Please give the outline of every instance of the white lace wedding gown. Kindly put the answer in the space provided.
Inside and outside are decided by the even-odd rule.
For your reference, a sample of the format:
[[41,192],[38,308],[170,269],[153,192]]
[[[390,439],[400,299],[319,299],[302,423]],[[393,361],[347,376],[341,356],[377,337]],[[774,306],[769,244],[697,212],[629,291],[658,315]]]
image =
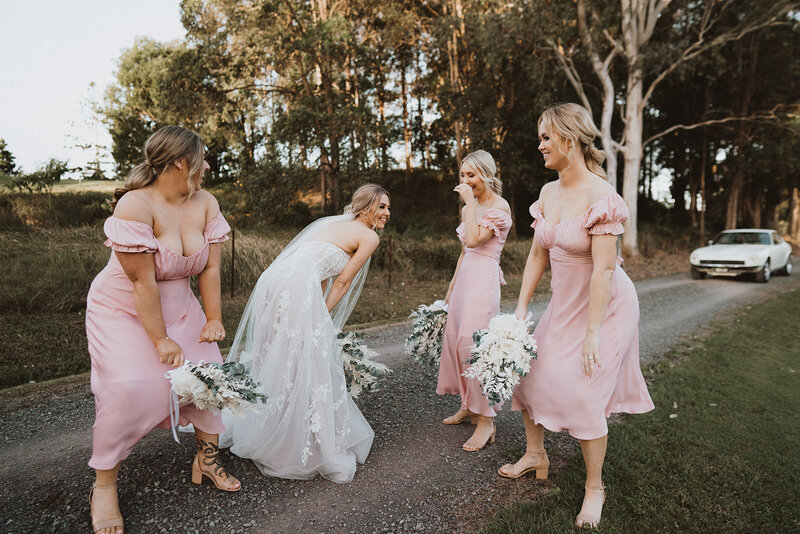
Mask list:
[[288,479],[309,479],[320,475],[339,484],[353,480],[357,462],[364,463],[373,442],[374,432],[347,392],[336,328],[326,306],[321,286],[322,281],[339,274],[351,258],[345,251],[329,242],[311,240],[301,243],[285,261],[275,262],[262,275],[253,291],[229,355],[228,359],[244,363],[269,397],[266,405],[259,405],[258,411],[249,411],[243,420],[228,412],[222,415],[227,430],[220,438],[220,445],[240,457],[252,459],[264,474]]

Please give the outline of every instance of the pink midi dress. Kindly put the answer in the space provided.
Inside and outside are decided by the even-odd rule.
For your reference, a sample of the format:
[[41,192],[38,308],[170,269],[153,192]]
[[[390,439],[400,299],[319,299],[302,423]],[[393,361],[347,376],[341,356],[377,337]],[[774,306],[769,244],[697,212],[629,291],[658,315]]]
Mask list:
[[[113,250],[107,265],[93,281],[87,299],[86,324],[89,351],[91,359],[91,388],[95,398],[96,419],[93,428],[93,453],[88,466],[102,470],[111,469],[128,456],[136,443],[155,427],[170,428],[169,403],[170,384],[163,374],[173,368],[160,362],[158,352],[138,319],[132,283],[123,270],[116,256],[116,252],[154,254],[156,277],[167,335],[181,346],[187,361],[223,362],[217,343],[198,343],[206,317],[190,286],[190,277],[203,271],[208,260],[210,244],[225,241],[231,228],[220,214],[204,228],[204,246],[191,256],[184,256],[166,247],[155,238],[152,228],[147,224],[110,217],[105,222],[106,245]],[[220,414],[199,410],[192,403],[181,407],[179,425],[191,424],[207,433],[218,434],[224,430]]]
[[512,223],[510,215],[502,210],[490,208],[478,219],[478,225],[490,229],[494,235],[478,247],[471,248],[465,247],[465,224],[461,222],[456,231],[465,252],[449,301],[447,321],[444,333],[437,388],[437,395],[455,394],[460,396],[462,409],[493,418],[497,414],[483,395],[480,383],[475,379],[467,378],[461,375],[469,366],[465,362],[471,357],[470,349],[473,345],[473,332],[486,328],[490,320],[499,313],[500,299],[500,288],[505,282],[499,263],[501,253]]
[[537,244],[549,251],[552,297],[534,332],[538,348],[538,359],[533,361],[530,373],[523,378],[514,391],[512,410],[527,410],[533,421],[552,431],[567,430],[573,437],[583,440],[597,439],[607,434],[607,418],[612,412],[645,413],[654,408],[640,369],[638,332],[639,306],[636,291],[630,279],[618,265],[613,275],[611,297],[600,330],[599,367],[591,378],[584,375],[581,366],[581,356],[588,320],[591,275],[593,270],[591,251],[591,236],[607,234],[618,235],[623,233],[623,222],[629,218],[629,211],[623,199],[615,192],[610,192],[598,200],[583,214],[552,225],[546,222],[538,200],[530,207]]

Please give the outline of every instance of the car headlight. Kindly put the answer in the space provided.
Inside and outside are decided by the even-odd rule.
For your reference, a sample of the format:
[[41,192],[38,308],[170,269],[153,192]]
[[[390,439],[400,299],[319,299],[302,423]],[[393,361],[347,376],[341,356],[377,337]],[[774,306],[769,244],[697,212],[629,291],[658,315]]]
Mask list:
[[690,262],[693,263],[697,263],[699,259],[699,254],[695,252],[692,252],[690,256]]
[[751,264],[759,264],[760,262],[760,256],[757,254],[753,254],[749,259]]

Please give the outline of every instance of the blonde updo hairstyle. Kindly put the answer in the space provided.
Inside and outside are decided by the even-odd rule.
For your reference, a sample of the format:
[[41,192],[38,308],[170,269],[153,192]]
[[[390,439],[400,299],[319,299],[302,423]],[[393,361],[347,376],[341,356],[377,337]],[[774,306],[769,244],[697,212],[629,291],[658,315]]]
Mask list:
[[565,103],[545,110],[541,115],[538,122],[539,127],[544,126],[545,130],[562,138],[567,144],[569,148],[567,153],[562,152],[572,164],[576,152],[582,156],[589,170],[605,179],[607,175],[602,166],[606,156],[604,151],[596,148],[593,143],[599,132],[595,125],[589,112],[583,107],[574,103]]
[[353,214],[356,219],[361,218],[368,221],[368,216],[374,217],[380,203],[380,200],[383,195],[389,197],[389,193],[380,185],[368,183],[361,186],[354,192],[350,203],[344,209],[344,213]]
[[502,182],[496,175],[496,164],[491,154],[483,150],[478,150],[470,153],[462,159],[461,165],[469,164],[473,167],[485,184],[491,190],[498,195],[502,197]]
[[155,182],[160,174],[166,171],[169,166],[182,158],[186,158],[188,166],[188,178],[187,183],[190,193],[195,190],[192,178],[202,171],[204,158],[204,143],[197,134],[187,129],[177,126],[166,126],[159,129],[148,138],[144,147],[145,161],[133,168],[123,187],[116,189],[112,199],[109,203],[113,209],[121,197],[127,192],[147,186]]

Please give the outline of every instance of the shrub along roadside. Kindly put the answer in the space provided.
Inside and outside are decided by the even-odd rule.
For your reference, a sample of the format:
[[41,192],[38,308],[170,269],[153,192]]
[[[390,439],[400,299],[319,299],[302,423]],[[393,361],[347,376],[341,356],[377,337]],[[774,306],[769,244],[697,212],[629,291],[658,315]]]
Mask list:
[[6,193],[0,194],[0,229],[9,229],[24,230],[32,227],[37,228],[75,227],[99,224],[112,213],[107,204],[110,195],[103,192],[81,192],[64,194],[59,193],[47,194],[15,193]]
[[[672,354],[648,377],[653,380],[650,390],[657,409],[648,414],[624,417],[622,423],[611,426],[608,452],[604,475],[608,495],[600,530],[607,532],[796,532],[800,523],[800,400],[800,335],[795,324],[800,314],[800,290],[794,290],[755,306],[723,326],[701,344]],[[584,466],[578,453],[558,473],[551,470],[550,491],[534,502],[520,502],[503,509],[484,525],[484,533],[568,532],[583,498]],[[536,485],[531,478],[515,483]]]

